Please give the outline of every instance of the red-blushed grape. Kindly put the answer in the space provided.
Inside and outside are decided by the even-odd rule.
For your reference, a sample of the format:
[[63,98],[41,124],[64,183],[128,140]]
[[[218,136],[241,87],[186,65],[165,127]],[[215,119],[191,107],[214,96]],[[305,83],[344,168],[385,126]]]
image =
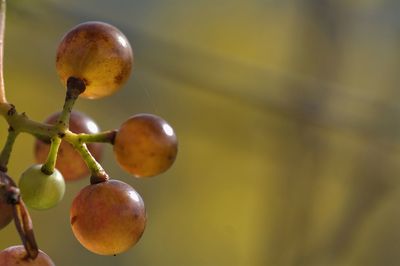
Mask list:
[[0,252],[0,265],[3,266],[56,266],[47,254],[40,250],[38,256],[34,259],[30,259],[27,255],[25,248],[21,245],[16,246],[12,246],[7,248]]
[[51,175],[44,174],[41,169],[42,165],[41,164],[33,165],[23,172],[19,181],[19,185],[21,196],[25,203],[28,207],[40,210],[47,209],[53,207],[59,203],[63,197],[65,190],[65,183],[61,173],[55,168],[54,171]]
[[[56,167],[62,174],[65,180],[68,181],[80,179],[88,176],[90,172],[87,166],[78,151],[75,150],[71,144],[65,141],[62,141],[58,153]],[[88,116],[80,112],[72,111],[70,115],[69,126],[69,130],[75,133],[85,133],[89,134],[98,133],[99,129],[96,123]],[[37,163],[43,163],[46,161],[48,153],[50,149],[50,144],[38,139],[36,140],[34,151],[35,158]],[[97,161],[101,160],[103,152],[103,145],[99,143],[88,143],[87,146],[90,152]],[[61,112],[57,112],[48,117],[44,122],[48,124],[55,124]]]
[[82,189],[73,201],[70,211],[70,221],[74,235],[83,246],[94,253],[102,255],[112,255],[122,253],[134,245],[140,238],[145,228],[146,220],[146,215],[144,203],[140,195],[130,186],[122,181],[114,180],[111,180],[100,183],[89,185]]
[[7,203],[6,192],[5,194],[5,189],[0,187],[0,229],[1,229],[8,225],[11,221],[13,217],[13,212],[12,205]]
[[58,48],[56,60],[56,68],[63,84],[66,85],[68,78],[73,77],[83,80],[86,86],[86,90],[80,96],[92,99],[99,98],[110,95],[117,91],[126,81],[130,75],[133,63],[133,53],[130,45],[126,37],[115,27],[102,22],[92,21],[80,24],[70,30],[63,38]]
[[116,135],[114,146],[114,153],[119,164],[123,169],[137,177],[145,177],[157,175],[167,170],[174,162],[177,154],[178,146],[177,138],[171,126],[160,117],[150,114],[139,114],[131,117],[122,124]]

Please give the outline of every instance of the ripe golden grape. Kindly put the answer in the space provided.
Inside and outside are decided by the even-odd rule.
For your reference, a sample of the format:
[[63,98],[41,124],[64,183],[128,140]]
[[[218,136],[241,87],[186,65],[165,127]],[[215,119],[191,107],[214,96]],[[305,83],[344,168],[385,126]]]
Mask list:
[[178,143],[177,138],[173,129],[166,121],[159,117],[151,114],[139,114],[131,117],[122,124],[116,135],[114,146],[114,153],[119,164],[123,169],[137,177],[147,177],[156,175],[165,171],[174,163],[178,149]]
[[134,245],[140,238],[145,228],[146,220],[146,215],[144,203],[139,194],[130,186],[122,181],[114,180],[107,181],[87,186],[80,191],[73,201],[70,211],[70,221],[74,235],[83,246],[94,253],[102,255],[112,255],[122,253]]
[[34,259],[28,258],[25,248],[21,244],[17,246],[12,246],[7,248],[0,252],[0,265],[3,266],[55,266],[55,265],[47,254],[40,250],[38,256]]
[[83,97],[93,99],[104,97],[112,94],[118,90],[126,81],[130,75],[133,64],[133,53],[130,45],[126,37],[116,28],[106,23],[100,22],[93,21],[80,24],[70,30],[63,38],[57,50],[56,64],[56,68],[62,83],[66,86],[68,78],[72,77],[80,79],[86,84],[86,90],[80,95]]

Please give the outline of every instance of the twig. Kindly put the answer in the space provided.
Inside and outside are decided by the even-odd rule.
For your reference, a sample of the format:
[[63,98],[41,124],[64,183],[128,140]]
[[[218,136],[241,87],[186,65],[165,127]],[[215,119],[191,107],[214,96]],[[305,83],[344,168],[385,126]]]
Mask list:
[[6,9],[6,0],[0,0],[0,51],[0,103],[7,103],[7,100],[5,94],[4,78],[3,71],[3,66],[4,38],[5,25]]

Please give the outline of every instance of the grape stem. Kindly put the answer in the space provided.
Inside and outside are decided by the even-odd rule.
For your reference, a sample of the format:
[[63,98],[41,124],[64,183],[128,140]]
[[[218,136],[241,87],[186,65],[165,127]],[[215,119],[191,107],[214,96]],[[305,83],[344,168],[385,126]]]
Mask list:
[[91,181],[90,179],[91,184],[101,183],[106,181],[110,178],[105,171],[92,155],[84,142],[85,137],[92,140],[96,139],[103,140],[110,139],[110,135],[112,135],[112,131],[96,134],[81,134],[76,134],[70,131],[66,131],[64,138],[67,141],[81,154],[82,158],[85,162],[91,172]]
[[49,175],[53,174],[55,168],[57,157],[58,150],[61,143],[61,138],[57,136],[55,136],[51,138],[51,144],[49,152],[45,163],[42,165],[41,170],[41,171],[47,175]]
[[20,200],[13,205],[13,209],[14,219],[15,225],[20,236],[24,246],[27,252],[27,254],[31,259],[35,259],[39,254],[38,247],[34,235],[32,223],[29,213],[21,198]]
[[2,151],[0,155],[0,171],[7,172],[7,167],[11,153],[15,140],[18,135],[18,132],[16,131],[11,127],[9,127],[7,139]]
[[33,259],[37,257],[38,253],[38,247],[34,235],[32,222],[29,213],[24,204],[20,196],[20,192],[12,178],[8,176],[4,171],[0,171],[0,186],[6,193],[7,203],[12,205],[14,222],[17,230],[19,234],[27,253],[27,256]]
[[68,135],[72,137],[72,141],[76,140],[80,142],[87,143],[95,142],[100,143],[98,142],[105,143],[109,143],[114,144],[115,137],[117,132],[117,130],[109,130],[111,131],[106,131],[98,133],[90,134],[81,133],[79,134],[74,134],[73,132],[69,131],[68,130]]
[[55,126],[54,126],[58,134],[51,137],[51,145],[46,162],[42,165],[41,171],[47,175],[51,175],[54,171],[56,163],[58,151],[59,147],[61,143],[61,138],[64,137],[66,131],[69,127],[70,114],[75,103],[80,94],[85,90],[86,86],[84,82],[80,79],[70,77],[67,81],[67,89],[66,96],[63,108]]
[[14,142],[17,135],[21,132],[27,133],[40,138],[46,138],[52,141],[49,154],[45,164],[42,166],[42,171],[47,174],[51,174],[54,170],[58,150],[61,140],[64,139],[76,148],[83,158],[95,179],[106,181],[108,177],[104,170],[88,151],[86,146],[81,144],[95,142],[100,142],[113,144],[117,130],[106,131],[94,134],[76,134],[68,130],[70,113],[76,100],[75,96],[72,97],[67,95],[63,110],[58,121],[55,125],[50,125],[42,123],[29,119],[25,113],[19,114],[13,105],[6,103],[0,103],[0,114],[5,118],[9,125],[13,130],[13,136],[9,136],[10,140],[7,140],[2,152],[0,155],[0,167],[6,167],[7,165],[9,155],[12,149],[12,145],[9,141]]
[[6,7],[6,0],[0,0],[0,103],[7,103],[7,100],[5,94],[5,90],[3,72],[3,61],[4,55],[3,57],[4,47],[4,35],[5,27]]
[[67,81],[67,92],[63,109],[54,127],[57,133],[51,137],[51,145],[46,162],[43,165],[41,169],[43,173],[49,175],[53,173],[55,168],[58,150],[63,138],[72,145],[80,154],[91,172],[91,183],[93,184],[107,181],[109,178],[107,174],[99,163],[97,162],[88,149],[85,142],[91,142],[95,141],[100,142],[106,142],[113,143],[116,132],[114,131],[109,131],[96,134],[75,134],[68,130],[70,115],[75,102],[81,93],[85,91],[86,86],[83,80],[71,76]]
[[17,132],[24,132],[29,133],[35,136],[54,136],[57,132],[54,126],[41,123],[32,120],[28,118],[26,114],[24,113],[19,114],[13,105],[7,103],[3,104],[0,103],[0,113],[6,120],[10,127],[11,127]]

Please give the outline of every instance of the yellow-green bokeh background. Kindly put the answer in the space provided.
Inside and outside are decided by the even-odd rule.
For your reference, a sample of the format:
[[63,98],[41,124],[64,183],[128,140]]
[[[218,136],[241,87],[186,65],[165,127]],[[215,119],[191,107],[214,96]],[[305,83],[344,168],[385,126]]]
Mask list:
[[[147,180],[137,180],[122,171],[114,160],[111,147],[107,147],[103,165],[110,175],[134,186],[144,198],[148,212],[148,226],[142,239],[136,247],[116,257],[97,256],[85,250],[74,238],[69,226],[69,207],[74,196],[89,180],[68,184],[66,196],[58,207],[45,212],[31,211],[36,235],[41,249],[50,255],[58,266],[114,265],[161,266],[337,266],[400,265],[400,145],[400,75],[400,2],[393,0],[220,0],[165,1],[159,0],[71,1],[53,0],[9,0],[5,53],[5,75],[8,99],[33,119],[41,120],[62,106],[64,90],[58,80],[54,67],[54,54],[59,40],[70,27],[87,20],[100,20],[114,24],[126,34],[134,49],[136,62],[133,76],[123,89],[114,96],[96,101],[80,100],[76,107],[94,118],[103,130],[115,128],[129,116],[141,112],[150,112],[162,116],[172,124],[180,140],[178,159],[172,169],[163,175]],[[17,179],[20,173],[32,163],[33,137],[24,135],[18,139],[10,164],[10,174]],[[10,224],[0,235],[0,249],[20,243],[14,227]],[[7,126],[4,122],[0,124],[1,142],[5,139]]]

